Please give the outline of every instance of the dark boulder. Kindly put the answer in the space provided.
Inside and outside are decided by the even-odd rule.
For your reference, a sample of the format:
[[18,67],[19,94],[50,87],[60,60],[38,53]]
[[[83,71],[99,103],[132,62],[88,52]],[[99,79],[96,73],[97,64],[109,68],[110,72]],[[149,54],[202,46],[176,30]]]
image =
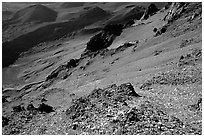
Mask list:
[[92,37],[88,43],[87,42],[87,46],[85,52],[84,50],[85,54],[81,54],[83,55],[87,54],[89,52],[94,52],[99,50],[104,49],[110,46],[117,35],[118,37],[122,32],[122,30],[124,26],[121,24],[110,24],[106,26],[105,26],[103,30],[104,31],[102,31],[96,35]]
[[113,34],[110,34],[102,32],[98,34],[91,38],[89,42],[87,43],[87,47],[86,49],[91,51],[92,52],[96,51],[109,47],[112,43],[115,37]]
[[[154,29],[153,31],[157,34],[154,35],[157,36],[158,36],[166,32],[167,30],[167,26],[165,25],[159,29],[155,28]],[[157,32],[155,32],[155,31],[156,31]]]
[[42,103],[43,104],[40,104],[39,108],[38,106],[38,111],[47,113],[54,112],[53,107],[50,106],[46,104]]
[[120,88],[123,90],[121,91],[125,91],[127,95],[137,97],[142,97],[137,93],[136,92],[134,89],[133,85],[130,83],[124,83],[126,84],[121,84]]
[[167,27],[165,26],[163,26],[160,31],[162,32],[160,33],[165,33],[167,29]]
[[68,68],[76,67],[78,63],[79,60],[77,59],[69,59],[71,60],[67,63],[66,67],[67,65],[67,69]]
[[9,97],[7,96],[2,96],[2,103],[4,103],[8,102],[7,98]]
[[157,28],[154,28],[153,31],[155,34],[157,32]]

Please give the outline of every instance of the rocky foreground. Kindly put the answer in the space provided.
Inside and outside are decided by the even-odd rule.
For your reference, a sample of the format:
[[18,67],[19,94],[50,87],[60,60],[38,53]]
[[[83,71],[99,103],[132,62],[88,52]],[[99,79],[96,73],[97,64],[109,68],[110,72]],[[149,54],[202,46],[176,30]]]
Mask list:
[[[3,118],[3,133],[6,134],[92,134],[90,135],[99,134],[119,134],[117,135],[126,134],[149,134],[153,135],[162,134],[166,134],[170,135],[177,134],[181,135],[184,134],[202,134],[202,129],[201,122],[197,123],[184,123],[179,119],[173,116],[168,115],[165,110],[160,107],[153,102],[150,101],[147,97],[137,94],[133,87],[130,83],[126,83],[119,86],[115,85],[112,85],[107,88],[103,89],[97,89],[93,91],[87,96],[83,97],[73,100],[71,107],[65,111],[56,111],[55,113],[52,107],[43,104],[38,109],[30,105],[25,109],[19,106],[19,107],[14,109],[14,113],[10,117],[11,121],[6,118]],[[197,103],[188,107],[189,110],[194,109],[198,114],[201,113],[202,105],[201,107],[202,97]]]
[[[75,99],[72,101],[72,105],[66,110],[55,110],[54,108],[43,103],[36,109],[31,103],[26,109],[22,106],[17,106],[13,108],[13,114],[9,117],[3,117],[3,134],[88,134],[92,135],[97,134],[119,134],[117,135],[126,134],[145,134],[149,135],[166,134],[171,135],[178,134],[176,135],[189,134],[202,134],[202,121],[192,122],[185,122],[176,117],[169,115],[163,107],[155,102],[147,96],[138,94],[130,83],[126,83],[118,86],[114,84],[104,89],[96,89],[86,96]],[[189,85],[201,83],[201,70],[198,68],[191,69],[198,62],[194,61],[194,65],[191,59],[191,63],[184,63],[184,65],[188,65],[189,69],[186,66],[186,69],[178,68],[177,71],[167,73],[159,75],[150,80],[148,80],[139,87],[144,90],[149,90],[155,86],[153,85]],[[202,116],[202,96],[195,103],[186,107],[187,110],[193,112],[195,115]],[[196,60],[200,60],[199,51],[198,50]],[[179,62],[179,67],[182,67],[182,61]]]
[[[157,88],[164,85],[173,86],[193,86],[196,84],[200,85],[202,83],[201,70],[198,63],[201,59],[201,50],[195,50],[185,56],[181,57],[177,65],[177,69],[164,73],[158,74],[151,79],[147,80],[139,87],[144,93],[138,93],[132,85],[131,83],[125,83],[117,86],[116,84],[111,85],[103,89],[96,89],[87,95],[79,98],[73,99],[70,107],[65,110],[58,110],[53,107],[43,103],[37,108],[30,104],[26,107],[20,105],[13,108],[13,113],[8,117],[3,117],[3,134],[67,134],[71,135],[76,134],[85,134],[94,135],[103,134],[114,135],[112,134],[121,135],[127,134],[128,135],[136,134],[155,135],[165,134],[163,135],[187,135],[194,134],[202,135],[202,121],[184,121],[172,115],[163,107],[156,102],[152,97],[145,95],[145,91],[152,92],[155,90],[160,90]],[[186,105],[185,109],[194,116],[202,117],[202,98],[200,94],[200,98],[197,99],[194,104]],[[45,102],[46,100],[42,98],[41,102]],[[171,92],[167,94],[170,96]],[[178,92],[182,95],[181,91]]]

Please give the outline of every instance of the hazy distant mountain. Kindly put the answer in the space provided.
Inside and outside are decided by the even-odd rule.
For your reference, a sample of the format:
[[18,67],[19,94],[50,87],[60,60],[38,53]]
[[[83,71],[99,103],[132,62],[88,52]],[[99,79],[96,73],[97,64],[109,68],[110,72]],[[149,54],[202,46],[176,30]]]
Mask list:
[[60,7],[63,8],[67,8],[80,7],[84,5],[84,2],[65,2],[61,4]]
[[37,4],[38,5],[33,5],[20,10],[16,12],[12,18],[11,19],[12,22],[18,22],[22,23],[29,22],[37,21],[40,22],[50,22],[55,21],[55,20],[57,16],[57,12],[45,6]]

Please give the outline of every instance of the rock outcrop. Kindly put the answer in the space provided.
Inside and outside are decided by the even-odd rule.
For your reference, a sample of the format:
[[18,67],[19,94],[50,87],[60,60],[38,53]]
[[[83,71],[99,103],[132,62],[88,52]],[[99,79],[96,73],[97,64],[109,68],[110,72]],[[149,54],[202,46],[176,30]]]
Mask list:
[[[126,83],[119,86],[114,84],[104,89],[96,89],[89,94],[88,96],[79,98],[75,100],[73,100],[72,105],[65,113],[70,120],[71,120],[69,128],[70,130],[74,131],[78,134],[110,134],[118,135],[131,134],[145,134],[149,135],[168,134],[185,134],[189,131],[187,127],[188,125],[184,123],[179,119],[173,116],[168,115],[165,111],[155,105],[154,103],[147,100],[139,104],[135,103],[142,98],[134,97],[135,92],[131,84]],[[201,130],[197,131],[200,135]]]
[[140,20],[140,19],[143,15],[145,11],[145,8],[142,6],[132,6],[134,7],[130,8],[127,10],[122,11],[121,14],[115,16],[109,20],[109,23],[114,24],[121,23],[125,24],[131,20]]
[[187,5],[187,3],[181,2],[173,2],[169,8],[169,12],[167,14],[164,18],[164,20],[170,22],[179,18],[183,12],[184,12]]
[[160,28],[159,29],[155,28],[154,27],[153,32],[155,32],[155,36],[158,36],[166,32],[167,30],[167,25],[165,25]]
[[178,63],[177,64],[178,67],[183,67],[189,65],[193,65],[197,64],[197,63],[202,61],[202,51],[200,50],[195,50],[193,51],[192,51],[189,53],[185,55],[182,55],[180,58]]
[[141,18],[141,20],[146,20],[147,19],[158,11],[160,10],[155,6],[157,5],[154,4],[150,4],[146,10]]
[[91,38],[89,42],[88,41],[87,46],[84,52],[85,53],[82,53],[81,57],[83,58],[84,56],[88,54],[99,50],[104,49],[110,46],[115,38],[115,37],[120,35],[122,32],[122,30],[124,26],[121,24],[110,24],[106,26],[105,26],[103,30],[99,33]]
[[132,18],[131,20],[130,20],[125,24],[125,28],[128,27],[132,26],[135,22]]
[[47,113],[54,112],[53,107],[43,103],[39,105],[41,106],[38,107],[38,111]]
[[[48,77],[47,76],[46,81],[51,80],[57,77],[59,77],[59,75],[64,78],[68,76],[67,75],[71,74],[69,73],[68,73],[70,69],[76,67],[78,65],[79,59],[70,59],[67,63],[58,67],[58,68],[51,72],[50,76],[49,74]],[[66,73],[63,73],[64,72]]]

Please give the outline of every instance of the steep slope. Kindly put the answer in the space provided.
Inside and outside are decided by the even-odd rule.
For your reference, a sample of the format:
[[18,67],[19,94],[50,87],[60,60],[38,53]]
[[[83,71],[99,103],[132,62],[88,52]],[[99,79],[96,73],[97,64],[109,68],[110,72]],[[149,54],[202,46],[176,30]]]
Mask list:
[[[79,17],[74,20],[65,22],[61,22],[57,23],[47,24],[22,35],[10,41],[7,41],[3,43],[3,67],[5,67],[13,63],[18,58],[21,53],[42,42],[50,41],[58,39],[69,34],[73,32],[81,29],[86,26],[90,25],[100,20],[107,18],[110,14],[98,7],[95,7],[91,9],[82,13]],[[46,33],[49,35],[44,35]]]
[[60,14],[59,14],[56,20],[58,21],[67,20],[72,20],[78,17],[79,15],[79,13],[77,12],[64,12]]
[[156,5],[152,3],[152,4],[149,5],[143,16],[142,18],[141,16],[141,21],[143,19],[147,19],[148,17],[153,15],[154,14],[158,11],[160,10],[156,7]]
[[39,5],[32,5],[25,8],[19,10],[13,14],[13,16],[7,20],[3,20],[2,24],[3,34],[3,42],[7,40],[13,39],[17,37],[38,27],[42,24],[44,23],[45,24],[49,22],[53,22],[55,21],[57,16],[57,12],[45,6],[41,5],[37,4]]
[[[13,67],[19,68],[17,77],[28,80],[28,83],[22,85],[14,88],[4,88],[2,100],[3,114],[2,120],[3,126],[2,130],[3,134],[38,134],[94,135],[159,135],[202,135],[202,3],[192,3],[172,3],[169,7],[156,12],[144,20],[140,20],[127,27],[123,24],[117,25],[113,24],[106,26],[102,32],[95,34],[83,36],[81,35],[68,39],[52,41],[48,43],[42,43],[28,51],[26,55],[20,57]],[[90,50],[90,54],[83,55],[87,49]],[[117,36],[113,38],[112,33]]]
[[144,14],[145,8],[141,6],[133,6],[133,7],[126,9],[128,8],[125,8],[117,12],[115,16],[114,16],[110,19],[109,19],[108,23],[126,23],[130,20],[139,20],[142,16]]
[[2,19],[5,20],[6,20],[12,17],[13,12],[6,10],[4,11],[2,11]]

